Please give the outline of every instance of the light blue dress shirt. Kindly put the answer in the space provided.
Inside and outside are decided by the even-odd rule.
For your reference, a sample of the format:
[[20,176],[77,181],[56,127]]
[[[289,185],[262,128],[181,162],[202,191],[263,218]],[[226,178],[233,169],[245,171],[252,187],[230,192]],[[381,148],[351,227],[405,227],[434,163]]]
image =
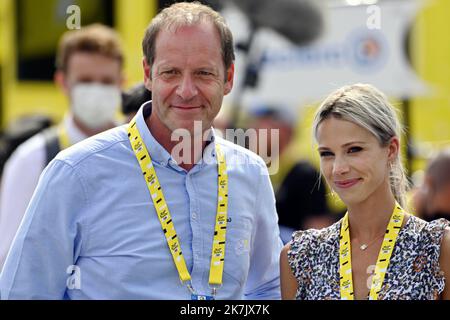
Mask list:
[[[180,280],[138,163],[129,143],[126,126],[121,126],[86,140],[60,153],[44,171],[15,239],[0,278],[1,299],[190,299],[190,293]],[[220,143],[225,153],[229,180],[229,203],[223,283],[217,294],[217,299],[280,299],[279,278],[279,255],[282,245],[279,235],[274,196],[265,164],[260,158],[251,152],[213,135],[213,141],[204,150],[203,159],[188,172],[177,165],[170,155],[154,138],[146,126],[145,119],[151,111],[149,102],[138,111],[137,126],[151,156],[175,225],[196,293],[209,295],[211,291],[208,284],[210,260],[217,204],[217,164],[215,160],[214,143]]]

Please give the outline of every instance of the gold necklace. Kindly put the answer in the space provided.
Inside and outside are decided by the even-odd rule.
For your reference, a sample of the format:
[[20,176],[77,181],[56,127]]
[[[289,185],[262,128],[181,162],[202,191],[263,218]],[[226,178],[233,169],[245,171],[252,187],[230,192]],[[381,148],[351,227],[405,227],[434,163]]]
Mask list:
[[365,250],[372,244],[377,240],[383,236],[384,234],[384,233],[374,239],[368,243],[364,243],[359,246],[360,250],[364,251]]

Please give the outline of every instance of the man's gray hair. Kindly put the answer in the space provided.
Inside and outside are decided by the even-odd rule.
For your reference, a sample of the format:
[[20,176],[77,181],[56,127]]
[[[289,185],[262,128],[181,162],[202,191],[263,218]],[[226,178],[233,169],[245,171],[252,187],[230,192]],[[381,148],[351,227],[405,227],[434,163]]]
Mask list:
[[147,62],[151,67],[155,58],[155,46],[156,38],[160,30],[165,29],[170,29],[175,31],[178,27],[195,25],[205,21],[213,23],[219,33],[221,41],[221,48],[224,65],[226,70],[231,66],[235,59],[232,33],[222,16],[211,8],[198,2],[187,3],[182,1],[181,3],[176,3],[164,9],[153,18],[146,31],[142,44],[143,52]]

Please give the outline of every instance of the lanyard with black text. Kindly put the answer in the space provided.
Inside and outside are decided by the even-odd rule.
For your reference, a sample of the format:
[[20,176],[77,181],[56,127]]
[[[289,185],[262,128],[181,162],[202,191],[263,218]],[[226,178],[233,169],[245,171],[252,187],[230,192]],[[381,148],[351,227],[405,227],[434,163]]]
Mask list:
[[[402,208],[396,203],[388,225],[386,231],[380,250],[371,283],[369,298],[371,300],[377,300],[382,286],[397,238],[399,232],[405,215]],[[354,298],[352,271],[351,254],[350,235],[349,230],[348,211],[342,221],[340,233],[339,259],[340,265],[340,292],[341,300],[353,300]]]
[[136,117],[128,124],[128,135],[132,148],[139,163],[149,191],[158,217],[180,278],[181,282],[186,285],[191,293],[191,298],[195,300],[210,300],[214,299],[217,290],[222,284],[222,280],[224,264],[227,221],[228,193],[228,177],[226,169],[226,165],[225,156],[218,143],[214,143],[217,157],[218,171],[218,196],[216,220],[214,232],[210,267],[209,284],[212,290],[211,296],[201,295],[196,294],[191,281],[191,276],[187,268],[185,260],[182,253],[178,237],[165,199],[150,156],[137,127],[136,121]]

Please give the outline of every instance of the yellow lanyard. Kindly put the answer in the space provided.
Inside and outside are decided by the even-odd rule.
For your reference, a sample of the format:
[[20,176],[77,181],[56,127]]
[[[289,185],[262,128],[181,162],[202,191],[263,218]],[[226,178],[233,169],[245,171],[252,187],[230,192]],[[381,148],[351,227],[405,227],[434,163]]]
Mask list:
[[63,150],[71,146],[70,140],[68,135],[67,130],[64,124],[60,124],[57,128],[57,132],[60,149],[61,150]]
[[[369,300],[378,300],[378,295],[381,289],[390,260],[397,238],[399,232],[401,228],[404,217],[403,209],[396,203],[387,228],[377,260],[370,290]],[[348,216],[348,211],[344,217],[341,225],[340,236],[340,245],[339,249],[340,259],[340,290],[341,300],[353,300],[354,298],[351,259],[351,251]]]
[[[191,275],[187,269],[185,260],[182,253],[178,237],[165,199],[150,156],[138,130],[135,117],[128,125],[128,135],[132,148],[139,163],[165,236],[181,281],[186,284],[191,293],[195,293],[191,283]],[[218,198],[216,219],[212,249],[209,280],[209,283],[212,289],[212,295],[215,296],[217,288],[221,286],[223,272],[225,253],[225,247],[227,220],[228,192],[228,180],[225,157],[219,145],[216,142],[215,146],[218,165]]]

